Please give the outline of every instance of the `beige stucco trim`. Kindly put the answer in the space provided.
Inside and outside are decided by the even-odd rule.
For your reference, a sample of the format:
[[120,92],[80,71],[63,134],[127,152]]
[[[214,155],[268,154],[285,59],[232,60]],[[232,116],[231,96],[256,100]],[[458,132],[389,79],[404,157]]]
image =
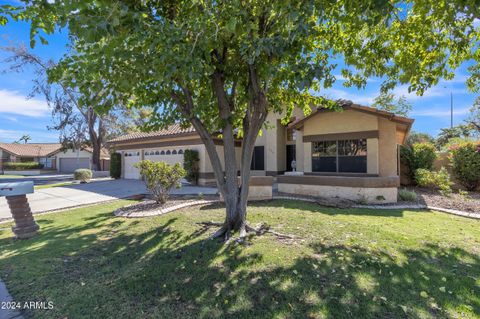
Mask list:
[[330,198],[338,197],[339,198],[368,203],[393,203],[397,202],[398,191],[396,187],[380,188],[352,187],[317,185],[292,184],[278,183],[278,191],[282,193]]

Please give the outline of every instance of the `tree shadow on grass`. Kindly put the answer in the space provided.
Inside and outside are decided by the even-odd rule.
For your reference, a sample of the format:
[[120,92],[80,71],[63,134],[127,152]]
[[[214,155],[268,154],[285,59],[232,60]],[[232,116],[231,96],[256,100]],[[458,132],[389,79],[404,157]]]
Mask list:
[[[480,260],[478,255],[456,247],[443,247],[430,243],[423,244],[417,249],[398,250],[394,256],[384,251],[344,245],[326,245],[318,241],[308,245],[309,254],[297,254],[298,258],[287,261],[271,261],[276,252],[239,245],[226,246],[221,242],[205,240],[207,231],[199,226],[185,230],[178,226],[178,218],[167,216],[145,230],[129,234],[130,221],[112,218],[110,214],[104,213],[88,219],[81,226],[63,227],[47,226],[38,237],[14,243],[7,239],[0,240],[0,245],[11,253],[0,260],[2,274],[16,300],[53,300],[55,308],[49,311],[30,310],[25,313],[33,317],[106,318],[226,318],[345,318],[466,317],[480,314],[480,288],[478,282],[480,275]],[[284,246],[274,237],[267,235],[263,238],[253,238],[249,244],[262,246],[266,241],[275,243],[280,250],[296,248]],[[94,234],[87,232],[96,228],[101,230]]]
[[[335,215],[346,215],[369,216],[394,217],[403,217],[403,209],[397,209],[393,210],[389,209],[381,210],[377,209],[343,208],[337,208],[322,206],[318,204],[310,202],[304,202],[296,200],[282,199],[273,199],[275,200],[254,201],[248,202],[248,207],[263,208],[261,207],[292,209],[323,214],[332,216]],[[211,204],[202,206],[199,210],[208,210],[223,207],[223,203],[213,203]]]

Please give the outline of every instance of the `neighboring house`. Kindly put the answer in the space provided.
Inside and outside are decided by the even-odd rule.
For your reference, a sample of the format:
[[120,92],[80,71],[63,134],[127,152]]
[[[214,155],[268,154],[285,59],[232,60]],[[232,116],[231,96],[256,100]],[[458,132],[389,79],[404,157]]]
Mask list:
[[[399,184],[399,155],[398,146],[404,142],[414,120],[372,108],[355,104],[349,101],[337,100],[343,111],[339,112],[322,109],[313,110],[309,116],[304,117],[300,109],[294,111],[295,118],[286,126],[281,124],[282,115],[270,114],[267,119],[269,126],[257,140],[251,165],[252,175],[267,175],[276,177],[279,191],[286,193],[330,197],[338,197],[370,202],[395,202],[397,198],[397,188]],[[193,128],[182,129],[176,124],[167,129],[152,133],[136,133],[120,137],[109,142],[122,155],[122,177],[128,179],[140,179],[138,171],[133,165],[143,159],[148,159],[170,163],[183,163],[183,153],[185,149],[196,149],[200,156],[200,184],[214,183],[213,170],[205,148],[199,136]],[[219,138],[216,143],[221,155],[222,151],[222,142]],[[291,165],[296,165],[296,173]]]
[[[91,149],[87,148],[77,151],[71,149],[63,150],[61,144],[57,143],[30,143],[26,144],[10,143],[0,143],[0,172],[3,171],[3,163],[8,162],[37,162],[43,165],[43,169],[48,170],[55,170],[62,173],[70,173],[79,168],[92,168],[92,153]],[[109,170],[109,155],[107,151],[103,149],[101,157],[101,166],[102,170]]]

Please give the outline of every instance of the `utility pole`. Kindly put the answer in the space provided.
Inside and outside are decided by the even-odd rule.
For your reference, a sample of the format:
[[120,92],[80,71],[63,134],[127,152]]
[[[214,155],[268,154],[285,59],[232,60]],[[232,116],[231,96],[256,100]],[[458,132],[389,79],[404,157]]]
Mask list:
[[451,91],[451,128],[453,128],[453,94]]

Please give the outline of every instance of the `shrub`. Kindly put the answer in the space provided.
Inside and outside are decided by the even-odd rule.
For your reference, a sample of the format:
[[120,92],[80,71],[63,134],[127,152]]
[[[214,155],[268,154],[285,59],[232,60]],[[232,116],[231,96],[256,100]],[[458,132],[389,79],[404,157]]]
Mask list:
[[110,176],[113,178],[117,179],[121,177],[121,154],[119,153],[112,153],[110,158]]
[[144,179],[147,188],[151,193],[154,199],[157,203],[164,204],[168,198],[168,192],[175,186],[180,188],[180,179],[185,176],[186,172],[178,162],[174,165],[169,165],[164,162],[155,162],[148,160],[143,160],[134,165],[140,170],[140,174]]
[[24,170],[37,169],[41,169],[45,166],[44,165],[37,162],[7,162],[3,164],[4,169],[7,170]]
[[89,169],[78,169],[74,171],[74,178],[75,180],[79,180],[81,183],[85,183],[89,181],[92,177],[92,171]]
[[199,172],[199,155],[198,151],[194,150],[185,150],[184,155],[184,163],[183,165],[186,172],[186,176],[185,176],[188,181],[195,184],[198,184]]
[[415,172],[419,169],[432,170],[434,162],[436,158],[436,151],[435,146],[431,143],[419,143],[402,147],[401,152],[401,159],[406,165],[409,171],[409,175],[412,181],[415,182]]
[[409,191],[406,189],[400,189],[398,192],[398,196],[399,200],[403,201],[412,202],[416,202],[417,200],[417,196],[415,192],[413,191]]
[[422,187],[438,188],[443,195],[448,195],[452,193],[451,187],[452,183],[450,179],[450,175],[449,175],[447,170],[443,167],[438,171],[431,171],[424,169],[417,169],[415,172],[415,179],[418,185]]
[[466,142],[450,147],[450,161],[452,165],[452,170],[459,183],[463,185],[468,190],[475,190],[480,184],[480,143],[469,142]]

